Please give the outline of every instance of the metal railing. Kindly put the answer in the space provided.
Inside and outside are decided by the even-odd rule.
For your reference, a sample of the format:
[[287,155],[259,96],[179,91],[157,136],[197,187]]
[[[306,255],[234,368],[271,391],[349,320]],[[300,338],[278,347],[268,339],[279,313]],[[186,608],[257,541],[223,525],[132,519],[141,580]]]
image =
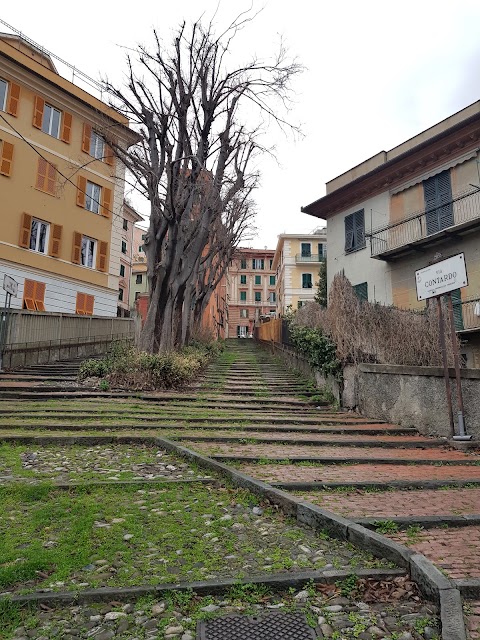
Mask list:
[[297,263],[320,262],[324,261],[327,257],[323,254],[312,254],[308,255],[296,254],[296,255],[295,259]]
[[398,221],[372,231],[371,236],[371,253],[372,257],[394,255],[411,246],[426,244],[431,238],[436,238],[442,235],[446,235],[448,231],[463,226],[468,227],[477,221],[480,225],[480,191],[476,190],[456,197],[452,201],[434,209],[425,210]]
[[454,308],[456,311],[456,317],[459,321],[457,324],[457,331],[464,331],[480,329],[480,298],[476,297],[471,299],[461,301],[461,303],[454,303]]

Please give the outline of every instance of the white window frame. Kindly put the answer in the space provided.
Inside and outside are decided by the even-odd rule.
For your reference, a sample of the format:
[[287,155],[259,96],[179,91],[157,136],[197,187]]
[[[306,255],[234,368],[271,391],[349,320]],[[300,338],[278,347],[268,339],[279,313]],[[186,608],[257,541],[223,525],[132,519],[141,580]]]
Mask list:
[[[300,249],[301,257],[311,257],[312,255],[312,243],[310,242],[301,242],[300,245]],[[308,248],[308,253],[303,254],[303,246],[307,246],[308,244],[309,250]]]
[[[49,235],[50,231],[50,227],[49,223],[43,221],[33,217],[30,229],[30,241],[29,250],[37,252],[43,255],[48,255]],[[42,225],[46,228],[44,247],[44,251],[40,251],[39,247],[40,235],[38,231]],[[34,247],[31,246],[33,234],[33,229],[34,223],[37,223],[37,230]]]
[[97,159],[103,160],[105,153],[105,142],[103,137],[96,132],[92,130],[90,140],[90,155]]
[[0,78],[0,83],[4,83],[5,85],[5,93],[3,99],[3,105],[0,101],[0,109],[1,111],[5,111],[7,100],[8,91],[9,85],[8,81],[7,81],[2,78]]
[[[43,132],[53,137],[58,139],[60,136],[60,130],[62,118],[62,111],[58,109],[47,103],[45,103],[43,116],[42,121],[42,126],[41,128]],[[54,112],[59,114],[57,131],[55,133],[52,129],[53,121],[53,116]],[[50,115],[47,123],[47,108],[50,109]]]
[[85,209],[99,215],[100,211],[102,190],[102,187],[99,185],[90,181],[87,181],[86,188]]
[[276,303],[276,293],[274,292],[270,292],[269,295],[269,303],[272,304]]
[[[313,289],[313,276],[311,273],[307,272],[301,274],[302,280],[302,289]],[[311,286],[309,287],[305,287],[303,283],[304,283],[304,276],[310,276],[310,280]]]
[[244,319],[248,319],[248,309],[240,309],[240,318]]
[[246,338],[248,333],[248,326],[240,325],[238,327],[239,331],[238,332],[238,337]]
[[[87,236],[82,236],[82,240],[80,254],[80,264],[85,267],[89,268],[94,269],[96,268],[97,246],[97,241],[94,239]],[[88,242],[93,243],[93,252],[87,252],[86,260],[87,264],[85,264],[83,260],[84,254],[84,243]],[[89,260],[88,259],[89,255],[91,255],[91,265],[88,264]]]

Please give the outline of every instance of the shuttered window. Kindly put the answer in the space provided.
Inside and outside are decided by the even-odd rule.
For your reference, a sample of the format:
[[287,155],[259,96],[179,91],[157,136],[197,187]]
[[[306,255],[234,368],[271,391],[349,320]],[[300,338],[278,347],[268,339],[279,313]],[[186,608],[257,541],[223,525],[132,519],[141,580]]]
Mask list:
[[0,147],[0,174],[7,177],[11,176],[12,169],[14,149],[14,145],[4,140]]
[[255,279],[255,285],[261,285],[261,276],[257,276],[256,274]]
[[125,275],[125,265],[121,264],[120,267],[120,277],[124,277]]
[[23,308],[32,311],[45,311],[45,307],[44,303],[46,284],[41,282],[25,279],[24,284],[24,289]]
[[253,259],[252,262],[252,268],[255,269],[264,270],[264,259]]
[[39,157],[38,160],[36,181],[35,188],[51,195],[56,195],[56,186],[57,170],[55,165],[51,164],[41,157]]
[[254,298],[255,302],[261,302],[261,295],[262,295],[260,291],[255,291],[254,294]]
[[365,282],[353,286],[354,291],[357,296],[360,300],[360,301],[364,301],[368,302],[368,284],[369,283]]
[[365,238],[365,229],[364,210],[362,209],[345,217],[345,252],[350,252],[366,247]]
[[454,323],[456,331],[462,331],[464,328],[463,316],[461,300],[461,291],[462,290],[458,289],[451,292],[453,311],[454,319]]
[[277,277],[271,275],[269,280],[270,286],[274,286],[276,282],[275,278]]
[[311,243],[301,243],[301,256],[304,257],[310,257],[311,255]]
[[5,111],[11,115],[16,116],[18,115],[20,92],[20,87],[17,83],[9,82],[1,78],[0,79],[0,110]]
[[30,250],[45,254],[47,253],[48,244],[49,228],[50,225],[42,221],[33,218],[31,224],[30,242],[29,246]]
[[7,81],[4,80],[0,78],[0,110],[5,111],[6,109],[8,85]]
[[308,289],[312,288],[313,284],[312,283],[312,274],[308,273],[304,273],[303,275],[302,273],[302,288],[306,288]]
[[245,291],[240,291],[240,301],[245,302],[247,297],[247,292]]
[[240,284],[245,285],[247,284],[247,276],[245,275],[241,275],[240,278]]
[[240,269],[246,269],[247,267],[247,260],[245,259],[241,259],[240,265]]
[[427,236],[433,234],[453,225],[454,222],[452,196],[450,172],[447,170],[436,175],[423,182],[426,217]]
[[94,296],[85,293],[77,292],[76,301],[76,314],[83,315],[93,315],[94,305]]

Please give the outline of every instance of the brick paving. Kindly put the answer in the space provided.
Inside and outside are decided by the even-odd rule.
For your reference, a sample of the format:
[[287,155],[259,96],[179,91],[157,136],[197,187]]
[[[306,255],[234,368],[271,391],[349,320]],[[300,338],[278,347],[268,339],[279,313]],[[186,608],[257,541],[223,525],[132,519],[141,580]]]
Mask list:
[[430,490],[408,490],[377,492],[368,492],[360,490],[353,492],[304,492],[298,493],[302,498],[317,505],[345,516],[354,518],[365,517],[379,517],[386,519],[391,517],[414,516],[450,516],[470,514],[480,514],[480,486],[479,488]]
[[265,459],[272,458],[285,458],[300,456],[309,456],[321,458],[393,458],[410,459],[414,461],[458,461],[472,463],[480,460],[475,454],[468,454],[455,450],[435,448],[429,449],[422,449],[420,454],[416,449],[388,448],[362,448],[361,453],[358,449],[349,450],[344,447],[326,446],[302,446],[275,444],[261,444],[191,442],[192,447],[205,453],[226,455],[249,456]]
[[376,464],[320,465],[304,466],[288,464],[277,465],[273,464],[254,464],[246,463],[241,465],[242,471],[259,479],[271,482],[339,482],[343,483],[372,481],[377,482],[384,482],[387,486],[390,481],[400,480],[405,481],[436,480],[480,480],[480,466],[428,466]]
[[473,601],[468,603],[464,606],[466,625],[468,633],[470,640],[480,640],[480,601]]
[[394,540],[404,544],[428,557],[432,561],[452,579],[480,578],[479,550],[480,546],[480,526],[467,526],[459,528],[441,528],[429,529],[413,533],[402,531],[388,537]]

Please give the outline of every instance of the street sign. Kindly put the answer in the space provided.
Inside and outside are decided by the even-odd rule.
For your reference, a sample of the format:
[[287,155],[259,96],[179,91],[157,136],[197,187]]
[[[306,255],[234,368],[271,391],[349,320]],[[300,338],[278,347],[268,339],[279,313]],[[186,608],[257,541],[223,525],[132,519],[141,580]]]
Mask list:
[[415,272],[417,296],[418,301],[442,295],[460,288],[466,287],[468,284],[464,252],[428,266]]
[[15,297],[17,297],[18,289],[18,283],[10,276],[6,274],[4,276],[3,289],[8,293]]

